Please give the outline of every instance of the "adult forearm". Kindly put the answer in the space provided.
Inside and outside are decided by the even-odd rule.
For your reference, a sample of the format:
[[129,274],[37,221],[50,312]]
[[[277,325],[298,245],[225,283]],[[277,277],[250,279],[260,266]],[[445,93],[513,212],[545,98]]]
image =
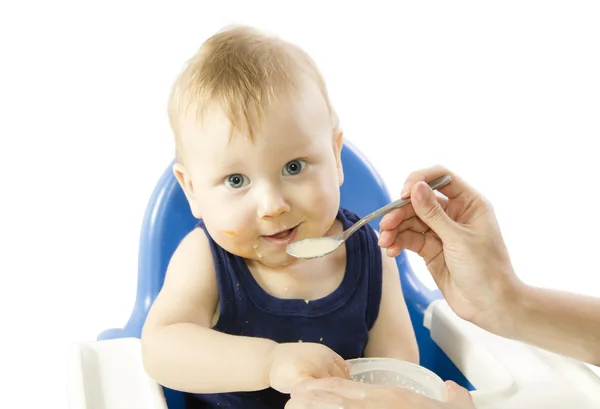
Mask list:
[[269,365],[271,354],[277,343],[266,339],[229,335],[191,324],[181,323],[153,329],[142,337],[143,358],[146,370],[158,383],[173,389],[193,393],[211,393],[260,390],[269,387]]
[[509,336],[520,341],[535,345],[550,351],[596,365],[600,365],[600,299],[561,291],[524,286],[520,290],[512,309],[512,323]]

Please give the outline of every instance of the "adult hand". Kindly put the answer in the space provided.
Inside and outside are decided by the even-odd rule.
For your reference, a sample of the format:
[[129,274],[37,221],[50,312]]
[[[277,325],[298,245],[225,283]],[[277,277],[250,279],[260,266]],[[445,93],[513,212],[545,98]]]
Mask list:
[[285,409],[475,409],[470,394],[465,389],[450,381],[446,383],[448,391],[448,398],[446,402],[441,402],[413,392],[397,387],[389,387],[366,384],[339,378],[328,378],[324,379],[314,379],[305,381],[299,384],[292,390],[291,398],[286,405]]
[[[515,274],[491,204],[481,195],[451,171],[439,166],[414,172],[407,178],[401,197],[411,197],[411,204],[391,212],[384,217],[380,224],[381,231],[379,245],[387,250],[387,256],[395,257],[405,248],[423,257],[432,276],[450,306],[460,317],[492,332],[497,332],[501,326],[504,333],[510,325],[507,310],[521,285]],[[446,197],[437,196],[426,183],[445,174],[451,175],[452,181],[438,191]]]

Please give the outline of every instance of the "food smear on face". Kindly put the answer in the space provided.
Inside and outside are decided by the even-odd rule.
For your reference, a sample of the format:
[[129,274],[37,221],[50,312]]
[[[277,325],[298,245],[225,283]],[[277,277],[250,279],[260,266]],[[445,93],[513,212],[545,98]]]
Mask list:
[[252,247],[256,255],[257,259],[259,259],[259,260],[263,258],[263,254],[258,250],[259,246],[259,244],[257,241]]

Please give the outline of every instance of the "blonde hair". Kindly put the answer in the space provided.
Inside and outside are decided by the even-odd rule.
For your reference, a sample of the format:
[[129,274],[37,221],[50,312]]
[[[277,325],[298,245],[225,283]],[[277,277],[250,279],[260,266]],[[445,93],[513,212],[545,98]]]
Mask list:
[[196,54],[189,60],[172,87],[168,105],[169,120],[175,136],[176,154],[178,160],[182,161],[181,123],[187,119],[200,120],[208,108],[217,104],[221,107],[232,123],[232,127],[246,132],[248,137],[253,140],[258,126],[268,110],[283,92],[290,96],[297,88],[300,80],[304,74],[316,84],[322,93],[331,115],[333,128],[338,128],[338,118],[331,105],[325,83],[316,65],[309,55],[298,47],[288,42],[269,36],[249,27],[239,26],[226,29],[214,35],[204,42]]

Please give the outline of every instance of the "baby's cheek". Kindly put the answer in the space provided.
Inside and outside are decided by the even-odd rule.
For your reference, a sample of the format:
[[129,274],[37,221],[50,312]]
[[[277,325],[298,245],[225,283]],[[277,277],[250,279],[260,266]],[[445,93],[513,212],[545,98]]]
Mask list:
[[311,208],[316,219],[320,219],[327,229],[329,229],[333,223],[337,214],[339,206],[339,196],[326,191],[320,194],[315,196],[313,200]]
[[248,243],[248,240],[242,236],[239,232],[231,230],[223,230],[218,232],[217,236],[213,238],[220,246],[229,252],[238,256],[249,258],[254,252],[251,243]]

